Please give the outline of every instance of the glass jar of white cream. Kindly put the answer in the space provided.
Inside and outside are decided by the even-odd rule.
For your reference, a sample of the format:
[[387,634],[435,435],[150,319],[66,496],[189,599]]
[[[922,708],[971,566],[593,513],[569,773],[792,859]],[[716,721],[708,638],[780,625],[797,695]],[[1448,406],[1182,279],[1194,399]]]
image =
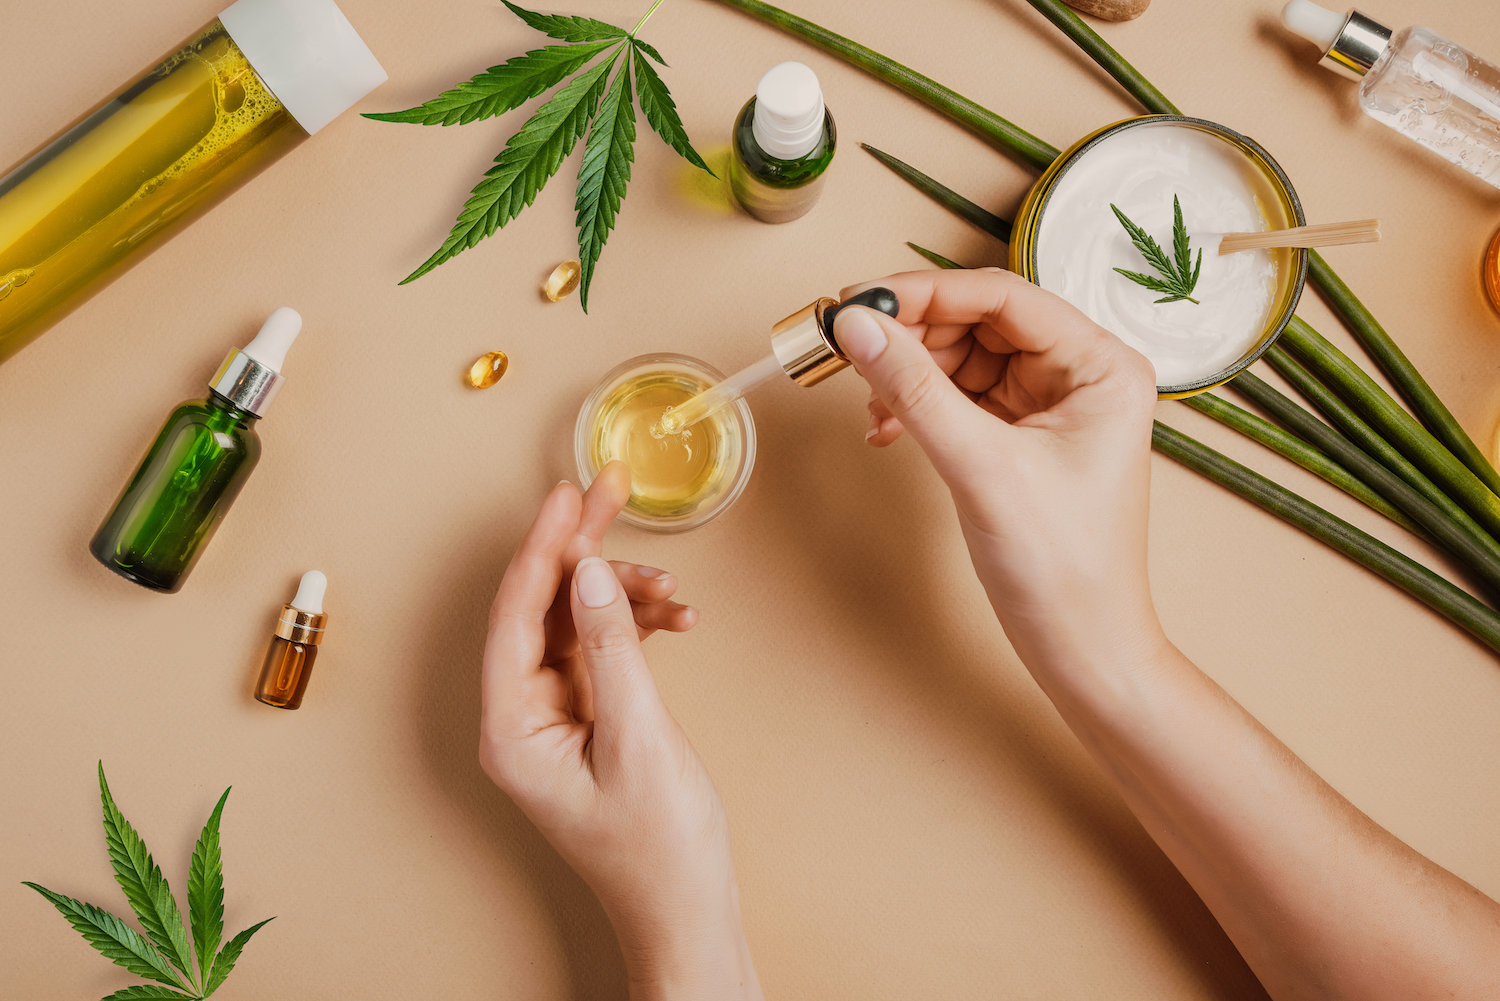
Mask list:
[[[1165,399],[1194,395],[1226,382],[1267,350],[1292,316],[1306,279],[1306,251],[1286,248],[1217,255],[1218,236],[1230,232],[1255,232],[1303,225],[1301,205],[1287,176],[1264,149],[1248,138],[1213,122],[1178,116],[1153,115],[1129,119],[1093,132],[1059,156],[1032,188],[1021,209],[1010,248],[1012,270],[1063,297],[1146,356],[1156,368],[1159,395]],[[1192,257],[1203,261],[1192,299],[1158,302],[1162,295],[1123,276],[1118,269],[1151,275],[1152,269],[1112,210],[1113,205],[1156,240],[1168,255],[1173,253],[1174,200],[1179,201]]]

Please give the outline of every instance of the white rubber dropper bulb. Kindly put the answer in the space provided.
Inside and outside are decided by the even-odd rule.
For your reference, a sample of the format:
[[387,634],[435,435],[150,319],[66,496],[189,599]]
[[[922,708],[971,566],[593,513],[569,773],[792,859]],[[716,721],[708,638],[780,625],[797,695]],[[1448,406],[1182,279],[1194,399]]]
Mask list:
[[280,307],[271,313],[256,336],[242,351],[261,365],[280,373],[287,352],[301,331],[303,323],[300,313],[289,307]]
[[296,594],[290,603],[292,607],[304,612],[318,614],[322,613],[322,604],[327,585],[327,578],[321,571],[313,570],[302,575]]
[[1282,22],[1286,28],[1316,44],[1321,52],[1327,52],[1338,38],[1347,16],[1324,8],[1307,0],[1289,0],[1282,12]]

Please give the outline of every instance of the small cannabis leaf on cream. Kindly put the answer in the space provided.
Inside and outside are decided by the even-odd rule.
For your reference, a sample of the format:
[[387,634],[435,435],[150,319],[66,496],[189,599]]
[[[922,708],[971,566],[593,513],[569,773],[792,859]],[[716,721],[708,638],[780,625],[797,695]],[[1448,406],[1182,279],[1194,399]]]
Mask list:
[[[100,762],[99,775],[106,845],[116,878],[142,927],[144,936],[111,913],[30,882],[24,883],[48,899],[92,947],[132,973],[170,986],[147,984],[129,987],[109,995],[102,1001],[163,1001],[170,998],[198,1001],[213,994],[230,974],[248,940],[272,918],[250,926],[220,948],[223,929],[223,879],[219,834],[220,818],[230,790],[224,792],[203,829],[192,856],[189,875],[189,925],[186,929],[169,885],[141,838],[116,808]],[[188,944],[189,927],[194,945],[191,951]]]
[[1201,269],[1203,250],[1199,248],[1196,264],[1192,261],[1188,238],[1178,197],[1174,195],[1174,217],[1173,242],[1175,261],[1170,260],[1157,242],[1112,203],[1110,207],[1130,237],[1133,244],[1162,277],[1158,278],[1120,268],[1112,269],[1130,280],[1155,292],[1165,293],[1164,297],[1156,300],[1158,304],[1184,300],[1200,304],[1191,294],[1195,288]]
[[[448,237],[433,255],[401,283],[409,283],[496,232],[528,206],[588,130],[575,201],[581,269],[580,302],[585,312],[594,269],[616,220],[630,177],[636,135],[632,76],[643,116],[663,140],[691,164],[713,174],[691,144],[667,87],[650,63],[666,64],[656,49],[635,36],[662,0],[657,0],[631,31],[586,17],[537,14],[506,1],[506,6],[530,26],[568,44],[545,46],[493,67],[420,106],[405,111],[364,115],[375,120],[432,125],[466,124],[506,113],[571,76],[521,127],[471,193]],[[606,58],[584,71],[578,72],[603,53]]]

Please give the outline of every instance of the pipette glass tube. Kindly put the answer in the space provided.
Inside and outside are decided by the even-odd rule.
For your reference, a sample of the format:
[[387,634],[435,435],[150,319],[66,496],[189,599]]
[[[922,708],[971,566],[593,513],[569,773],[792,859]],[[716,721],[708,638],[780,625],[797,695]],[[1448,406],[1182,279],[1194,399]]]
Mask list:
[[829,298],[821,298],[775,324],[772,329],[772,353],[720,383],[667,410],[648,430],[652,437],[659,439],[682,431],[732,404],[751,389],[781,373],[804,387],[814,385],[851,364],[838,348],[832,332],[834,318],[841,309],[851,305],[867,307],[894,317],[899,313],[899,302],[892,291],[876,286],[857,294],[842,302]]
[[773,353],[677,406],[668,408],[659,421],[651,426],[650,433],[655,439],[670,434],[676,434],[732,404],[751,389],[783,372],[783,368]]

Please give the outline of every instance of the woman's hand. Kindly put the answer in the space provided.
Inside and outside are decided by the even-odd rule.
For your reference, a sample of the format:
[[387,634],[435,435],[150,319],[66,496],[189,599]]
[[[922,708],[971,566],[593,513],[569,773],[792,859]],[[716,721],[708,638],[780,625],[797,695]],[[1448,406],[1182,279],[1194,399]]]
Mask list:
[[622,463],[611,463],[584,495],[566,481],[551,492],[505,574],[492,610],[484,663],[480,763],[596,892],[619,937],[635,998],[744,998],[761,996],[741,927],[724,805],[701,760],[660,699],[639,643],[656,628],[682,632],[696,624],[696,611],[670,600],[677,580],[653,568],[601,560],[603,534],[628,499],[631,473]]
[[873,282],[894,289],[902,306],[897,320],[859,307],[840,311],[834,335],[875,391],[868,440],[880,447],[909,430],[951,489],[976,570],[1020,657],[1143,825],[1200,894],[1273,998],[1500,998],[1500,905],[1391,836],[1340,796],[1165,639],[1152,607],[1146,577],[1146,537],[1154,373],[1146,360],[1064,301],[1008,272],[916,272]]
[[906,430],[916,439],[951,490],[975,569],[1018,653],[1032,669],[1153,653],[1163,643],[1147,585],[1146,553],[1152,413],[1156,398],[1154,371],[1147,360],[1060,298],[1006,271],[986,270],[909,272],[843,290],[845,297],[877,284],[893,289],[901,304],[897,319],[863,308],[844,309],[835,320],[835,337],[874,390],[867,441],[882,448]]

